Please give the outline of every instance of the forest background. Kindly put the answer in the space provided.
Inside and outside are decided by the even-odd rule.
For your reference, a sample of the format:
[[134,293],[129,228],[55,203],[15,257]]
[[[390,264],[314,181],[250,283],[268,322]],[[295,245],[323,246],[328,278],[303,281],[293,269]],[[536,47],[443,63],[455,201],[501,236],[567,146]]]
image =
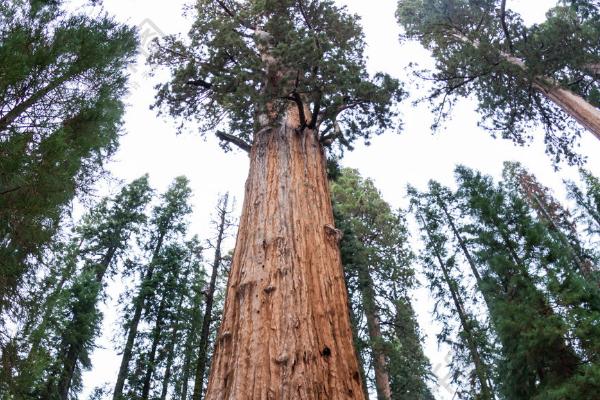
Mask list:
[[[202,237],[211,237],[209,221],[219,194],[228,192],[241,203],[248,162],[247,154],[237,151],[223,153],[218,147],[216,138],[201,139],[190,125],[182,135],[176,135],[176,124],[167,118],[159,118],[149,107],[155,97],[154,83],[162,80],[161,71],[151,77],[145,61],[152,39],[166,35],[187,32],[191,20],[182,13],[186,0],[105,0],[105,10],[119,20],[139,28],[142,44],[137,64],[130,68],[130,92],[126,99],[127,107],[124,130],[119,151],[108,166],[113,178],[98,184],[95,194],[98,198],[115,193],[122,184],[149,172],[151,186],[163,193],[176,176],[187,175],[194,194],[192,224],[189,231]],[[563,179],[577,179],[577,169],[562,164],[560,171],[555,174],[550,158],[544,153],[543,132],[531,132],[535,139],[528,147],[518,147],[508,141],[493,139],[478,126],[474,102],[462,99],[455,108],[452,120],[446,123],[441,131],[432,135],[430,127],[435,117],[424,103],[414,107],[409,100],[400,104],[404,129],[400,135],[389,134],[373,138],[369,147],[358,143],[354,152],[346,153],[341,165],[359,169],[363,176],[371,178],[391,206],[406,208],[408,201],[405,196],[407,183],[424,190],[428,180],[433,179],[454,188],[453,169],[458,163],[499,178],[504,161],[519,161],[545,185],[553,189],[558,199],[565,200]],[[394,17],[396,0],[341,0],[351,11],[361,16],[366,38],[369,70],[386,72],[407,82],[413,100],[426,92],[426,83],[412,79],[407,69],[411,62],[427,68],[432,62],[427,52],[415,43],[398,41],[400,30]],[[93,357],[94,369],[84,373],[84,399],[89,390],[112,379],[120,359],[111,344],[117,317],[114,306],[121,288],[120,282],[113,282],[109,287],[109,298],[104,307],[104,329]],[[438,345],[434,334],[426,333],[436,331],[431,315],[433,304],[426,288],[415,290],[414,305],[420,327],[425,336],[425,352],[438,379],[438,399],[449,399],[454,391],[450,384],[446,367],[448,350]],[[546,10],[554,4],[554,0],[514,1],[507,2],[508,8],[520,13],[527,24],[543,21]],[[589,159],[585,168],[597,174],[600,167],[600,145],[591,135],[583,135],[578,151]],[[80,215],[84,206],[75,205],[75,216]],[[79,2],[72,1],[69,8],[80,8]],[[229,238],[226,249],[233,247],[233,238]]]

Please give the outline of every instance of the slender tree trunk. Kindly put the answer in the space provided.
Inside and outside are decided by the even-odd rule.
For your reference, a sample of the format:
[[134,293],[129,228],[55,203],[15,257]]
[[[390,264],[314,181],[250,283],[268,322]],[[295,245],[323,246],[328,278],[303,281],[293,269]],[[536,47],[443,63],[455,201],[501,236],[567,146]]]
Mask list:
[[113,394],[113,400],[121,400],[123,395],[123,389],[128,370],[129,364],[132,357],[134,344],[142,314],[147,294],[146,283],[152,279],[154,268],[154,263],[162,247],[165,232],[161,232],[154,250],[148,269],[141,282],[138,294],[134,300],[134,314],[129,325],[127,339],[123,353],[115,387]]
[[167,356],[164,375],[163,376],[161,396],[161,400],[165,400],[167,395],[169,383],[171,376],[171,370],[174,357],[175,356],[174,351],[175,345],[181,322],[181,313],[184,297],[184,292],[189,274],[189,265],[185,273],[178,290],[178,295],[179,299],[177,303],[176,316],[175,314],[174,324],[170,336],[169,341],[165,349]]
[[[580,271],[581,275],[587,279],[592,279],[592,273],[593,265],[589,260],[582,257],[583,249],[577,239],[569,240],[569,237],[563,231],[565,224],[560,225],[557,221],[556,213],[549,212],[549,204],[552,200],[544,196],[544,190],[534,177],[523,172],[518,175],[519,183],[523,193],[542,221],[544,221],[550,231],[555,233],[558,237],[561,243],[568,249],[577,269]],[[569,230],[573,238],[577,236],[576,227],[569,224]],[[555,207],[562,211],[562,206],[555,203]]]
[[65,268],[62,273],[60,279],[44,303],[44,313],[38,326],[30,332],[29,328],[24,329],[24,336],[32,338],[31,346],[26,359],[25,365],[29,366],[35,356],[38,352],[41,341],[44,336],[48,324],[56,305],[57,300],[64,287],[65,284],[74,272],[75,264],[73,262],[70,268]]
[[202,325],[199,346],[199,352],[195,376],[195,383],[192,400],[200,400],[202,396],[202,391],[207,362],[208,347],[208,343],[212,318],[212,312],[214,300],[214,294],[216,286],[216,281],[222,260],[221,248],[225,233],[228,202],[227,194],[223,199],[219,209],[219,222],[210,282],[205,299],[205,310]]
[[462,236],[454,223],[454,219],[450,213],[446,205],[440,198],[436,196],[436,201],[442,210],[446,217],[447,221],[450,226],[454,236],[458,243],[463,253],[478,284],[481,285],[482,279],[474,260],[471,255]]
[[[57,391],[59,400],[68,400],[68,396],[72,383],[74,373],[82,351],[86,345],[85,341],[92,338],[75,336],[78,340],[67,340],[64,336],[72,336],[72,332],[63,332],[63,343],[62,350],[59,356],[59,360],[63,359],[61,367],[57,369],[58,374]],[[86,318],[96,305],[102,289],[102,280],[117,250],[116,246],[110,247],[100,263],[95,268],[95,283],[97,286],[95,295],[93,299],[87,299],[84,302],[78,301],[71,321],[71,326],[76,326],[86,322],[79,319]],[[57,376],[55,375],[50,377],[44,399],[53,400],[54,380]]]
[[577,189],[573,191],[574,195],[578,204],[585,209],[590,216],[595,222],[598,226],[599,230],[600,228],[600,214],[593,209],[585,200],[583,197],[582,193]]
[[326,399],[331,400],[364,399],[358,364],[353,345],[346,291],[339,250],[340,232],[334,228],[333,214],[325,168],[325,156],[314,131],[306,129],[302,132],[295,130],[300,126],[298,115],[289,109],[279,127],[266,129],[256,135],[250,156],[250,167],[237,241],[229,279],[223,318],[216,342],[206,398],[210,400],[269,399]]
[[197,292],[194,298],[194,302],[193,304],[197,306],[197,312],[194,314],[191,327],[186,338],[185,349],[185,353],[183,366],[182,381],[181,400],[187,400],[188,389],[188,385],[192,367],[191,363],[192,355],[192,344],[199,328],[200,319],[202,318],[200,311],[201,298],[200,297],[200,292]]
[[171,336],[169,344],[166,350],[167,354],[167,358],[165,368],[165,370],[162,383],[161,400],[166,400],[167,395],[168,391],[169,382],[171,378],[171,370],[173,362],[174,356],[174,351],[175,343],[177,336],[179,328],[179,323],[177,322],[171,333]]
[[[475,367],[475,373],[480,384],[481,398],[486,399],[493,400],[494,398],[488,379],[487,367],[484,362],[474,341],[474,337],[469,317],[467,316],[463,301],[456,289],[454,280],[450,276],[447,266],[435,247],[433,251],[442,272],[450,293],[463,330],[466,334],[465,338]],[[425,223],[421,217],[422,224],[425,229],[426,234],[431,238],[431,234],[427,228]]]
[[387,369],[387,363],[385,353],[383,349],[380,322],[376,302],[373,282],[367,266],[360,266],[358,271],[360,288],[367,322],[367,328],[372,349],[373,359],[373,365],[375,376],[375,384],[377,392],[377,398],[380,400],[391,400],[391,391],[389,375]]
[[13,108],[0,117],[0,131],[4,130],[25,111],[49,93],[57,88],[73,76],[70,75],[65,75],[51,82],[46,86],[42,88],[20,103],[16,104]]
[[155,370],[156,354],[158,347],[161,338],[165,304],[166,302],[164,296],[162,297],[158,310],[154,329],[152,333],[152,343],[147,364],[146,373],[144,377],[141,400],[148,400],[151,386],[152,378]]

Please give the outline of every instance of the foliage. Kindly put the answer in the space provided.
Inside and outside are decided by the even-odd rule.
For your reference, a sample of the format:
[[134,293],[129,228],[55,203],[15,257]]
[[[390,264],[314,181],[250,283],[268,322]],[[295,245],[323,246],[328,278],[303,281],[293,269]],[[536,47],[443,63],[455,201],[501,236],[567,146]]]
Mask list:
[[383,199],[371,180],[362,178],[357,170],[343,169],[331,186],[336,224],[342,231],[341,252],[353,313],[359,320],[365,319],[367,328],[359,327],[357,348],[370,355],[371,365],[376,365],[376,355],[384,353],[393,399],[409,397],[417,399],[427,399],[431,397],[427,384],[431,379],[429,364],[421,348],[421,338],[410,301],[410,292],[415,286],[414,272],[412,268],[413,255],[408,245],[408,234],[403,214],[393,211]]
[[122,97],[126,89],[125,67],[132,61],[137,43],[136,35],[132,28],[117,23],[107,16],[92,17],[80,13],[71,14],[64,11],[62,1],[4,1],[0,2],[0,188],[0,257],[4,266],[0,282],[0,310],[16,295],[16,291],[24,276],[35,264],[32,259],[40,256],[45,246],[57,231],[70,201],[78,194],[86,193],[101,173],[105,161],[116,151],[123,110]]
[[500,135],[521,145],[532,139],[529,133],[536,124],[545,127],[547,152],[557,161],[564,159],[572,163],[581,161],[574,148],[581,130],[566,113],[546,98],[542,86],[559,86],[580,95],[597,107],[600,87],[600,76],[594,66],[600,62],[600,9],[591,1],[562,1],[548,12],[546,21],[528,27],[519,15],[505,8],[506,2],[502,0],[399,0],[397,14],[398,21],[405,29],[404,37],[418,40],[431,51],[436,62],[436,69],[429,79],[434,83],[429,97],[441,119],[450,114],[454,101],[459,97],[474,96],[486,127],[494,135]]
[[321,131],[322,141],[339,139],[341,146],[350,148],[353,141],[361,137],[366,140],[392,126],[395,114],[392,104],[403,96],[398,81],[384,74],[378,74],[371,79],[366,72],[363,35],[356,16],[329,0],[309,1],[303,0],[263,1],[199,0],[195,6],[195,20],[187,40],[171,36],[159,42],[150,60],[153,64],[167,67],[171,73],[171,80],[158,86],[155,106],[175,117],[199,123],[203,133],[216,130],[226,149],[233,143],[247,150],[253,142],[256,132],[277,122],[286,108],[296,105],[301,116],[300,129],[310,128]]

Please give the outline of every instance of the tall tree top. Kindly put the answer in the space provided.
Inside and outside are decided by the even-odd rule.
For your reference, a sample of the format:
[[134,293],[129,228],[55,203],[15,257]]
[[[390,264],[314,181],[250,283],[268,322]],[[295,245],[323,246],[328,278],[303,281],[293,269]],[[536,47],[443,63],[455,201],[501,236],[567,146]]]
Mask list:
[[150,59],[152,63],[169,67],[172,80],[158,86],[156,106],[174,116],[198,122],[203,133],[214,130],[223,141],[226,150],[230,142],[248,150],[256,132],[277,122],[290,105],[297,106],[299,117],[299,129],[309,128],[321,131],[323,141],[339,139],[343,146],[348,147],[358,136],[367,140],[371,135],[393,126],[393,118],[396,114],[391,105],[403,96],[398,82],[385,74],[377,74],[372,80],[366,71],[364,52],[364,36],[357,16],[327,0],[249,0],[243,1],[221,0],[198,0],[195,6],[195,19],[187,40],[172,36],[160,41]]
[[[580,97],[579,105],[592,113],[597,112],[600,84],[600,8],[597,1],[561,1],[548,11],[546,20],[540,24],[526,25],[521,16],[506,7],[506,0],[400,0],[396,16],[405,30],[404,37],[418,40],[433,53],[437,64],[431,78],[435,85],[429,96],[441,118],[449,115],[453,102],[458,97],[472,95],[478,100],[478,109],[488,130],[521,144],[531,139],[527,132],[534,124],[545,127],[547,150],[557,161],[564,158],[572,162],[579,160],[572,147],[581,130],[571,117],[594,132],[563,104],[565,95],[575,102],[571,94]],[[556,96],[552,93],[561,89],[565,91]]]

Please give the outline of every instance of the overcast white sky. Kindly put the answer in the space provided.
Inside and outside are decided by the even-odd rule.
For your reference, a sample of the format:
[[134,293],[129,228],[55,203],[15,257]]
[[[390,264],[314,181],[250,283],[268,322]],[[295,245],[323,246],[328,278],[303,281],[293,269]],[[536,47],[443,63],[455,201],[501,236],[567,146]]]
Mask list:
[[[390,133],[374,138],[370,147],[359,146],[343,160],[343,165],[359,169],[364,176],[373,179],[387,201],[394,207],[406,206],[405,189],[409,183],[423,189],[429,179],[435,179],[452,187],[454,166],[460,163],[499,177],[503,161],[512,160],[520,161],[546,185],[557,189],[558,196],[563,197],[561,179],[577,177],[576,169],[566,167],[559,173],[554,172],[545,153],[542,139],[523,149],[506,141],[495,140],[477,126],[478,117],[474,112],[474,104],[469,101],[460,102],[445,130],[433,136],[430,132],[432,117],[426,105],[413,108],[408,100],[402,107],[404,130],[401,135]],[[239,152],[224,154],[213,137],[204,140],[193,132],[176,137],[173,121],[159,118],[149,108],[154,95],[153,85],[140,56],[140,64],[132,70],[132,94],[127,98],[128,108],[125,120],[125,135],[121,140],[121,148],[109,168],[115,177],[127,182],[149,172],[152,186],[162,192],[177,175],[189,176],[194,193],[194,211],[192,231],[206,239],[208,223],[219,193],[230,192],[241,202],[247,171],[247,156]],[[397,39],[399,31],[394,18],[396,0],[338,0],[362,17],[366,37],[370,71],[384,71],[403,79],[411,79],[404,69],[409,62],[429,63],[427,52],[414,43],[400,45]],[[182,6],[192,0],[104,0],[105,8],[120,20],[140,27],[144,38],[148,39],[157,35],[187,32],[189,24],[182,15]],[[94,370],[84,374],[85,397],[91,387],[107,382],[114,382],[120,360],[112,350],[109,340],[115,329],[115,316],[110,305],[106,309],[106,318],[102,345],[94,354]],[[546,10],[554,4],[554,0],[508,1],[509,8],[521,13],[527,23],[542,21]],[[445,350],[438,351],[434,332],[429,333],[426,343],[426,351],[442,385],[446,381],[444,364]],[[423,333],[432,331],[430,312],[433,305],[424,289],[416,293],[415,307]],[[589,156],[588,170],[600,174],[600,142],[584,132],[581,142],[582,153]],[[451,399],[453,392],[442,388],[438,394],[439,400]],[[107,193],[116,190],[117,185],[103,185],[99,193]]]

